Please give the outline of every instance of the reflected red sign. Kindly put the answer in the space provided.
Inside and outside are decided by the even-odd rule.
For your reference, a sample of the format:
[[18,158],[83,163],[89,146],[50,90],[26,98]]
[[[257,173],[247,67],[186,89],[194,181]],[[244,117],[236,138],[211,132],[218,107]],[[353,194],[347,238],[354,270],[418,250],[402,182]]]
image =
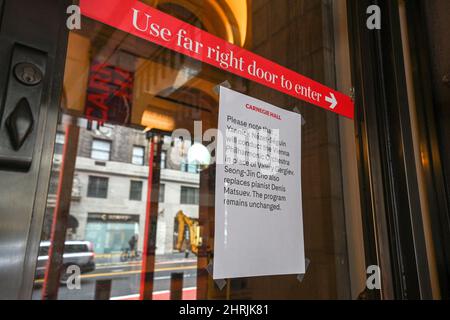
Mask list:
[[354,104],[350,97],[271,61],[233,44],[162,12],[137,0],[80,0],[81,11],[83,15],[133,35],[201,61],[287,94],[327,110],[352,119],[354,115]]
[[131,112],[132,91],[133,81],[133,73],[112,65],[107,64],[94,61],[91,66],[90,70],[85,109],[85,114],[88,118],[107,122],[111,122],[123,124],[129,123]]

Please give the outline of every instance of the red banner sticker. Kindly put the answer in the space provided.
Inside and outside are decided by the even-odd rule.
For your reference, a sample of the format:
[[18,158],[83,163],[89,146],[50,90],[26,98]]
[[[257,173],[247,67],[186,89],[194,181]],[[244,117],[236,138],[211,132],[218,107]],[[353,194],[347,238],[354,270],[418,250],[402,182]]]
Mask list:
[[261,84],[351,119],[354,117],[354,104],[350,97],[271,61],[233,44],[160,11],[137,0],[80,0],[81,11],[83,15],[123,31],[216,67]]

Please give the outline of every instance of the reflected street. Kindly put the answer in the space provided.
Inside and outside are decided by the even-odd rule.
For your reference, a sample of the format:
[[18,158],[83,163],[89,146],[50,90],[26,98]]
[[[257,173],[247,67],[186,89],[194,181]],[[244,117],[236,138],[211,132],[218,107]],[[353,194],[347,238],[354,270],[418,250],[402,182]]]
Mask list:
[[[81,289],[74,289],[70,290],[66,285],[61,285],[58,294],[58,299],[65,300],[93,300],[95,295],[95,286],[97,280],[112,279],[111,295],[111,299],[125,300],[132,299],[138,299],[139,288],[140,284],[141,261],[134,261],[120,262],[119,255],[100,255],[95,258],[97,262],[95,271],[81,275]],[[184,254],[175,254],[157,258],[155,265],[154,288],[154,299],[169,299],[171,273],[183,273],[184,277],[183,282],[183,287],[185,292],[189,292],[190,297],[195,293],[197,269],[197,261],[195,256],[184,258]],[[43,279],[36,280],[33,292],[33,299],[41,299],[41,290]]]

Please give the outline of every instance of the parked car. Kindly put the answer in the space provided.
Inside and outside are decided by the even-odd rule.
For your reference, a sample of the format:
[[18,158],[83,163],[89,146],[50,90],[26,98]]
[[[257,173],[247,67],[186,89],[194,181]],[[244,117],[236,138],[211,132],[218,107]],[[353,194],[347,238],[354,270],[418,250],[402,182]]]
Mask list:
[[[71,275],[66,273],[67,267],[74,265],[80,268],[81,273],[87,273],[95,270],[95,255],[93,251],[93,244],[88,241],[65,241],[65,245],[61,270],[61,282],[66,282],[67,276]],[[35,279],[44,279],[45,271],[48,260],[48,254],[50,246],[50,241],[44,241],[40,243],[39,252],[35,276]]]

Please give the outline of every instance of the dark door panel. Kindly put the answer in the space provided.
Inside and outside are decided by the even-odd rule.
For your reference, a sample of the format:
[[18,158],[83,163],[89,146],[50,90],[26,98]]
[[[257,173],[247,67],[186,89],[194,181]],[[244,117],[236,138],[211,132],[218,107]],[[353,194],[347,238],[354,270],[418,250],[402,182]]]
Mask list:
[[45,138],[55,134],[57,122],[65,58],[67,31],[65,25],[65,14],[69,1],[51,0],[32,1],[28,0],[5,0],[0,2],[1,23],[0,32],[0,153],[0,244],[0,299],[30,298],[31,294],[31,284],[37,253],[50,171],[53,140]]

